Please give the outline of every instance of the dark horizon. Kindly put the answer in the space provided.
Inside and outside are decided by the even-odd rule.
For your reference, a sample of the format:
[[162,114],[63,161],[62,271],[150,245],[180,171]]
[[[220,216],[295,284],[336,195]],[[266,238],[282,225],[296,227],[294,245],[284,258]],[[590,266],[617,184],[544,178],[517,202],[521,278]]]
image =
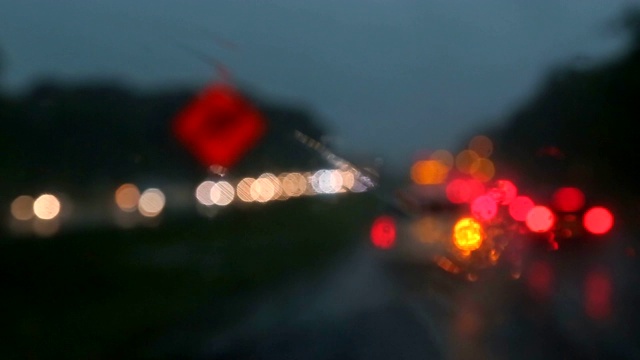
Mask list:
[[142,90],[179,86],[201,87],[216,76],[206,57],[214,58],[227,66],[238,83],[269,99],[303,105],[323,119],[335,131],[337,147],[351,153],[382,155],[388,163],[406,165],[418,149],[452,148],[478,128],[494,124],[535,91],[549,69],[559,64],[585,61],[589,64],[613,56],[623,47],[624,37],[610,32],[608,26],[631,1],[601,2],[596,0],[565,7],[550,0],[518,5],[497,0],[481,5],[470,2],[460,3],[375,2],[364,8],[348,2],[301,2],[283,0],[271,4],[223,2],[205,5],[197,2],[165,3],[165,7],[149,1],[132,4],[121,2],[102,3],[67,0],[53,4],[36,0],[16,3],[0,15],[0,43],[4,58],[3,88],[9,92],[23,91],[38,79],[50,78],[73,82],[88,79],[111,79]]

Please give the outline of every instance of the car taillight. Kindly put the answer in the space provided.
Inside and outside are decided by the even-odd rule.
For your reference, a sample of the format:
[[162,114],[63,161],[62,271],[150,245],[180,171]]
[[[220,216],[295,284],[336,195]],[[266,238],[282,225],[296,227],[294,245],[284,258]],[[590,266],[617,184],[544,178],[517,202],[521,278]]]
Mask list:
[[372,241],[373,245],[381,249],[389,249],[393,247],[395,243],[396,239],[396,224],[395,219],[389,216],[379,216],[374,222],[371,228],[370,236]]

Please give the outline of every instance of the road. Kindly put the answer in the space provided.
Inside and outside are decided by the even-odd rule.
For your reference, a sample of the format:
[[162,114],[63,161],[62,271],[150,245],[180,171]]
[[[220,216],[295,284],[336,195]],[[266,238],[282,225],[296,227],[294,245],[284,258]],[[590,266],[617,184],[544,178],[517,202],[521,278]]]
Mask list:
[[520,313],[509,296],[517,292],[512,289],[497,288],[511,285],[494,283],[481,289],[477,285],[459,281],[440,270],[425,264],[392,262],[383,254],[363,244],[346,254],[323,274],[313,279],[303,279],[261,300],[238,326],[206,343],[201,352],[201,359],[390,359],[482,359],[493,358],[548,359],[587,358],[549,324],[553,324],[544,312]]
[[[341,257],[322,274],[314,279],[303,279],[261,300],[241,324],[207,344],[203,350],[203,358],[248,358],[271,359],[299,358],[310,359],[346,359],[413,358],[417,355],[441,358],[442,338],[438,332],[440,325],[433,319],[422,314],[419,306],[401,292],[391,273],[383,267],[383,262],[374,249],[364,246],[360,246]],[[443,307],[438,313],[447,312]],[[433,307],[442,307],[434,302]]]
[[[342,254],[321,273],[296,279],[255,300],[241,322],[222,333],[211,333],[195,352],[198,359],[494,359],[585,359],[612,358],[629,359],[638,358],[638,347],[632,339],[636,333],[619,322],[620,317],[639,314],[632,305],[619,310],[618,323],[600,326],[585,319],[581,312],[579,281],[557,268],[558,287],[554,298],[547,301],[534,301],[528,292],[524,280],[500,280],[496,278],[471,282],[460,280],[427,263],[392,261],[388,254],[362,243]],[[626,261],[634,266],[615,272],[637,270],[637,261]],[[584,264],[592,264],[594,259],[584,259]],[[570,293],[578,291],[578,299]],[[581,268],[575,262],[572,269]]]

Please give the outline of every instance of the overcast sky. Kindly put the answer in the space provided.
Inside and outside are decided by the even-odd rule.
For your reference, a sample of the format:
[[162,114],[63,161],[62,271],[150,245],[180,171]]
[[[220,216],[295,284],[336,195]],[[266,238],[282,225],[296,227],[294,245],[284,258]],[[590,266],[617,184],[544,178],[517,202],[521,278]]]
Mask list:
[[[237,79],[269,98],[306,105],[323,119],[339,137],[339,144],[344,150],[381,154],[392,164],[407,161],[419,149],[453,148],[466,136],[498,119],[530,95],[551,65],[570,61],[581,55],[601,60],[621,49],[624,40],[609,33],[606,26],[632,1],[624,0],[458,0],[230,0],[226,1],[186,0],[39,0],[8,0],[0,12],[0,48],[4,50],[4,87],[19,92],[41,76],[65,79],[75,79],[115,77],[135,86],[154,87],[177,83],[202,85],[214,76],[211,67],[184,47],[190,47],[223,61]],[[232,42],[237,48],[228,47],[220,39]]]

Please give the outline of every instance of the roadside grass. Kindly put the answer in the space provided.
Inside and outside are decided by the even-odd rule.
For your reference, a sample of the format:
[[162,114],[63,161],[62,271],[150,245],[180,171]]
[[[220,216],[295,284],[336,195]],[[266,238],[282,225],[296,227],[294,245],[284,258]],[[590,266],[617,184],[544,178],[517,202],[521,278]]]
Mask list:
[[311,272],[319,268],[341,249],[363,238],[376,206],[376,200],[368,193],[328,199],[307,198],[243,209],[227,209],[212,219],[197,217],[165,219],[158,227],[126,230],[110,228],[64,234],[47,239],[33,238],[6,239],[0,246],[0,278],[4,287],[0,302],[5,313],[0,355],[4,358],[109,358],[123,354],[134,355],[170,329],[204,308],[216,319],[205,331],[221,330],[237,321],[251,297],[303,272]]

